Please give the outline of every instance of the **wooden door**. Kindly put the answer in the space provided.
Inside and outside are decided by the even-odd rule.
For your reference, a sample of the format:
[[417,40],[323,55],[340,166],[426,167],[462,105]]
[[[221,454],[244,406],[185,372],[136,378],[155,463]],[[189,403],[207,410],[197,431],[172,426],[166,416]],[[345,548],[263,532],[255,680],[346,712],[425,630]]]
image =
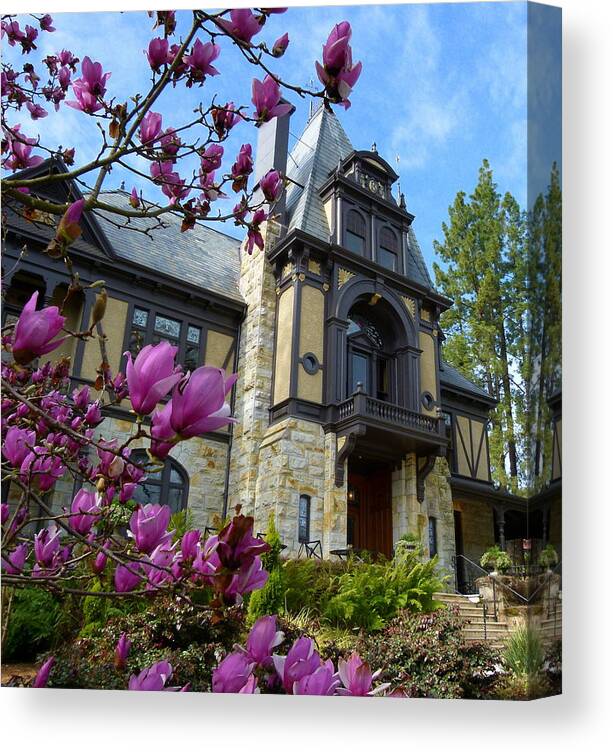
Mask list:
[[348,517],[349,527],[353,533],[353,545],[355,549],[364,549],[376,554],[382,554],[388,557],[392,556],[392,523],[391,500],[391,474],[388,469],[367,475],[362,475],[358,473],[349,473],[349,485],[353,488],[356,499],[354,503],[348,502]]

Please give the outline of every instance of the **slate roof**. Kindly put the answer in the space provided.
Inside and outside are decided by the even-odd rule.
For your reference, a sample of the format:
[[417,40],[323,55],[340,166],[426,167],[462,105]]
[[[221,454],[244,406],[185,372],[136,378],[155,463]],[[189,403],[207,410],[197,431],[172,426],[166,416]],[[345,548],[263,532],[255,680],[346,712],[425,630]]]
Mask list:
[[[140,229],[154,228],[151,237],[119,227],[105,220],[105,216],[111,217],[115,223],[125,221],[120,217],[96,209],[99,223],[118,257],[132,262],[149,269],[158,269],[175,278],[237,301],[244,302],[239,290],[239,276],[240,266],[239,253],[240,241],[206,226],[197,225],[191,230],[184,233],[180,232],[181,218],[168,214],[163,217],[165,228],[157,227],[154,220],[138,218],[130,220],[131,226]],[[103,193],[101,197],[105,203],[126,206],[128,194],[121,191]]]
[[340,122],[332,112],[321,106],[309,120],[303,132],[288,157],[287,172],[288,177],[300,185],[291,184],[287,191],[286,204],[289,230],[300,229],[328,243],[330,232],[319,193],[321,187],[338,164],[339,160],[349,155],[354,149]]
[[489,394],[489,393],[466,378],[455,368],[442,359],[441,362],[440,380],[442,385],[454,389],[458,389],[471,394],[478,398],[486,400],[494,404],[498,401]]
[[[355,150],[341,124],[334,113],[321,106],[309,120],[302,134],[289,154],[287,168],[287,176],[298,185],[291,183],[287,191],[286,205],[288,221],[288,230],[298,229],[317,237],[325,242],[329,242],[330,232],[319,191],[339,162]],[[408,259],[407,277],[428,288],[433,286],[414,231],[410,227],[408,235],[409,254]]]

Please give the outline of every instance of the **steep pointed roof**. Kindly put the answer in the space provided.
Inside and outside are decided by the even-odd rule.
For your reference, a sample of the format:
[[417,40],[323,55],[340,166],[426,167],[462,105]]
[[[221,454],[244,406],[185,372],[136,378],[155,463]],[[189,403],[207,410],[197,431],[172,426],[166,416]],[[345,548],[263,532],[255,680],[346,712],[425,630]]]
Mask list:
[[341,159],[349,155],[354,149],[341,124],[333,112],[321,106],[310,119],[289,155],[287,173],[288,177],[297,184],[291,183],[288,189],[286,204],[289,230],[299,229],[327,242],[329,238],[329,228],[319,194],[319,190]]
[[[336,115],[322,105],[309,120],[303,132],[290,153],[288,161],[287,174],[292,182],[288,188],[286,202],[288,230],[299,229],[327,242],[329,238],[330,232],[319,191],[337,165],[355,150]],[[408,233],[408,251],[406,276],[428,288],[434,288],[413,228],[410,226]]]

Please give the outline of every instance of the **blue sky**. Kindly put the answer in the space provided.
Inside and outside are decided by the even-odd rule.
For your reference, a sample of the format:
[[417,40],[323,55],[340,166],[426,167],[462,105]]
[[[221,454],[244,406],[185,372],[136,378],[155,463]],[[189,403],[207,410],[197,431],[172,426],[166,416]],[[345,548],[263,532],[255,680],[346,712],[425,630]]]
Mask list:
[[[287,14],[271,17],[261,37],[271,43],[286,29],[291,41],[285,57],[275,62],[275,70],[285,79],[306,86],[315,78],[314,61],[321,57],[321,46],[334,23],[345,19],[352,23],[354,59],[363,61],[363,73],[352,97],[353,107],[348,111],[336,110],[355,148],[369,148],[374,140],[381,154],[397,169],[409,209],[416,217],[414,226],[429,267],[434,259],[432,240],[441,238],[441,224],[458,189],[471,192],[483,157],[489,159],[501,191],[510,190],[524,207],[527,200],[527,14],[525,2],[414,5],[293,7]],[[57,32],[41,36],[41,56],[66,47],[81,57],[86,53],[112,71],[107,92],[120,100],[142,87],[148,77],[148,66],[143,51],[152,35],[151,22],[143,11],[126,13],[54,14]],[[215,93],[220,101],[249,102],[253,68],[246,66],[234,49],[224,49],[216,64],[223,75],[208,79],[203,89],[180,87],[159,103],[165,127],[185,122],[201,97],[206,103]],[[39,123],[48,143],[76,146],[78,161],[95,156],[90,118],[64,107]],[[298,107],[292,121],[290,147],[300,133],[308,116],[308,103],[291,99]],[[254,130],[243,124],[236,128],[225,152],[233,157],[242,141],[254,140]],[[559,157],[559,145],[541,138],[538,147],[542,166]],[[546,99],[547,112],[554,112],[559,103],[559,91],[549,86]],[[535,45],[535,49],[547,49],[547,63],[554,67],[560,54],[554,45]],[[21,119],[27,134],[34,135],[37,124]],[[535,171],[534,184],[542,183],[548,168]],[[123,176],[116,171],[110,181],[116,188]]]

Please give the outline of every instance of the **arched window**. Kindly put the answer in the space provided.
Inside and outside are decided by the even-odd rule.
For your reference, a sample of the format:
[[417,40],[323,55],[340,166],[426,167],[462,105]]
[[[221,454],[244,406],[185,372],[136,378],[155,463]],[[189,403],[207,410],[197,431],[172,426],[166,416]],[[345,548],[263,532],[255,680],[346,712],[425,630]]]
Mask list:
[[383,227],[380,233],[378,253],[378,263],[387,268],[394,271],[398,270],[398,241],[395,232],[387,227]]
[[361,387],[362,391],[383,401],[393,401],[393,369],[394,365],[393,336],[388,327],[382,325],[366,312],[367,304],[355,307],[349,314],[349,325],[347,331],[347,359],[348,393],[352,394]]
[[360,213],[355,210],[351,210],[347,213],[346,220],[345,245],[347,249],[357,254],[364,255],[366,240],[366,222]]
[[[133,497],[140,504],[152,503],[157,504],[164,504],[170,506],[173,514],[186,508],[188,496],[189,482],[186,472],[178,462],[172,458],[168,458],[165,462],[163,468],[158,473],[149,473],[144,483],[138,484],[137,489]],[[148,459],[145,450],[136,450],[132,456],[135,461],[145,463]]]

